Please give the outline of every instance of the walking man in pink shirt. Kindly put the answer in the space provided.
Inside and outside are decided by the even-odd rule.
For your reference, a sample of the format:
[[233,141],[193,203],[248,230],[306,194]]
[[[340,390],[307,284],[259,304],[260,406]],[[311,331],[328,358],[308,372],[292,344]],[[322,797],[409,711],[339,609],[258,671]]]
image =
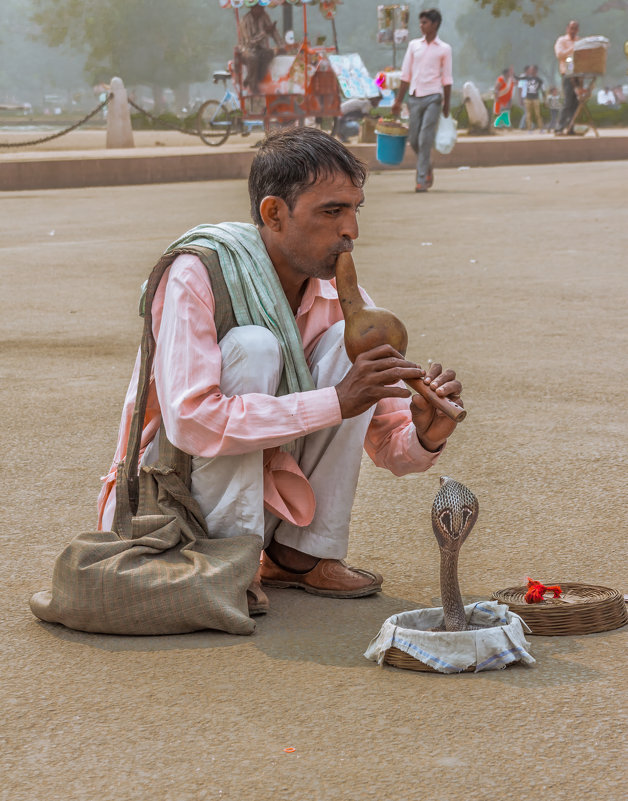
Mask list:
[[433,172],[431,164],[431,153],[441,112],[446,118],[449,114],[452,83],[452,48],[439,38],[437,34],[443,18],[438,10],[430,9],[419,14],[422,37],[410,41],[402,63],[400,86],[392,107],[393,114],[399,115],[403,100],[408,90],[409,126],[409,143],[417,155],[415,192],[425,192],[433,185]]
[[[344,320],[334,281],[338,254],[351,250],[358,235],[357,214],[364,199],[365,165],[334,138],[317,129],[296,127],[270,133],[258,149],[248,178],[253,224],[229,223],[196,226],[173,243],[165,253],[171,261],[151,304],[155,352],[142,435],[142,466],[158,461],[160,435],[192,457],[190,491],[200,506],[210,538],[257,535],[263,557],[260,572],[248,591],[249,614],[265,613],[269,603],[261,584],[340,598],[362,597],[381,591],[382,575],[346,565],[350,518],[363,448],[374,462],[398,475],[427,470],[436,460],[456,424],[417,395],[411,397],[402,379],[422,379],[440,394],[458,402],[462,387],[454,371],[433,363],[427,372],[385,344],[360,355],[352,366],[344,348]],[[115,509],[116,466],[124,459],[139,375],[139,358],[125,401],[114,460],[99,497],[99,528],[111,529]]]

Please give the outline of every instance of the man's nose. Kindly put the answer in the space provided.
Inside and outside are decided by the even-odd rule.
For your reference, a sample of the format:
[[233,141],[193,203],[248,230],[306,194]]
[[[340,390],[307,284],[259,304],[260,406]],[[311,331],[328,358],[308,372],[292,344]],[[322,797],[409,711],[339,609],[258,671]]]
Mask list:
[[345,215],[343,215],[343,220],[340,233],[342,237],[347,237],[353,240],[357,239],[359,234],[358,220],[356,212],[349,212]]

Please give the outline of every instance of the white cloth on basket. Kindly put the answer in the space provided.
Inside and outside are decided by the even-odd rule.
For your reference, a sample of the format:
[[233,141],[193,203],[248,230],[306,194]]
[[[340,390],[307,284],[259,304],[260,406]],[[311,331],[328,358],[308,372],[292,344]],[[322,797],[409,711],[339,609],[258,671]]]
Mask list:
[[531,631],[520,616],[510,612],[507,605],[494,601],[484,601],[464,606],[467,622],[484,628],[456,632],[436,631],[429,630],[444,625],[443,607],[419,609],[400,613],[387,619],[364,653],[365,657],[382,665],[386,651],[393,646],[442,673],[460,672],[475,665],[475,672],[503,668],[514,662],[520,661],[526,664],[532,664],[536,661],[528,651],[529,645],[523,633]]

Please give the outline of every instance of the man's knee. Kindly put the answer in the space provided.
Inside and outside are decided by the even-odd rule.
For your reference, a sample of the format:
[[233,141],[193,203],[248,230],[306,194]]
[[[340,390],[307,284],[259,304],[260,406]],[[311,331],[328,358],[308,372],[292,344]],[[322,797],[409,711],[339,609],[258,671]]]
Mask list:
[[278,385],[283,368],[283,358],[280,344],[276,337],[267,328],[251,325],[232,328],[219,343],[222,357],[222,365],[221,388],[224,394],[244,394],[248,392],[262,392],[273,395]]
[[308,358],[308,362],[316,387],[321,388],[335,385],[344,377],[352,365],[346,352],[344,337],[345,322],[342,320],[335,323],[324,333]]
[[440,116],[442,104],[441,99],[429,103],[425,111],[419,137],[419,146],[429,143],[431,144],[435,136]]

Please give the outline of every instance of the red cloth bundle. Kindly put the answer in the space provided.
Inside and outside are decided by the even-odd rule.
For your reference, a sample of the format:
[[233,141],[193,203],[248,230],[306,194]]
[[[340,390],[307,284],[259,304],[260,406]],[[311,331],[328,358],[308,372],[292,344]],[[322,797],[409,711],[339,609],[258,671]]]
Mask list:
[[559,598],[562,593],[562,588],[558,585],[545,586],[540,582],[527,577],[528,589],[524,598],[525,602],[529,604],[542,602],[546,592],[553,592],[553,598]]

